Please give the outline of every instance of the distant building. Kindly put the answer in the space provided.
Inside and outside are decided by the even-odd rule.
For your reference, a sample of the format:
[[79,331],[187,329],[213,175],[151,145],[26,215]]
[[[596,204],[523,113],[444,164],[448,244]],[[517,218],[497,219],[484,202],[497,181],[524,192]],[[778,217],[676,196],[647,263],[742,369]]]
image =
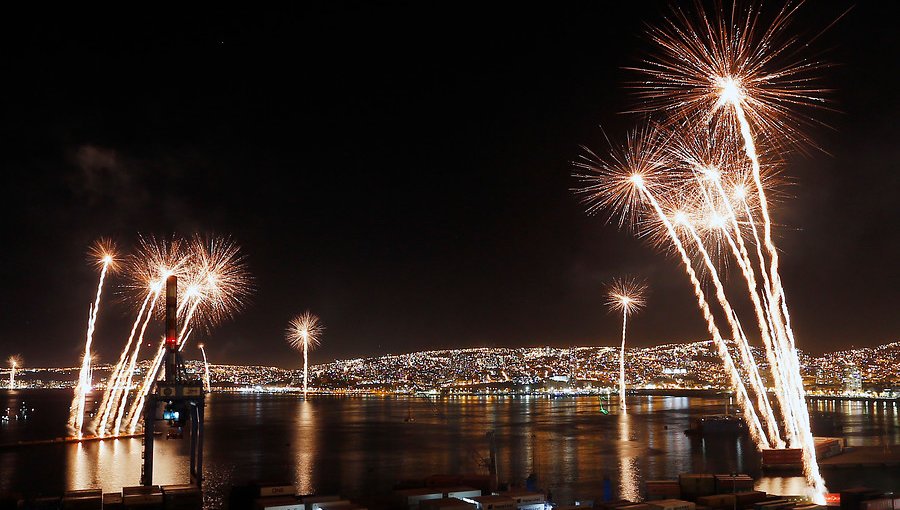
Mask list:
[[844,377],[844,388],[845,392],[853,394],[862,393],[862,377],[861,372],[857,366],[851,364],[845,368]]

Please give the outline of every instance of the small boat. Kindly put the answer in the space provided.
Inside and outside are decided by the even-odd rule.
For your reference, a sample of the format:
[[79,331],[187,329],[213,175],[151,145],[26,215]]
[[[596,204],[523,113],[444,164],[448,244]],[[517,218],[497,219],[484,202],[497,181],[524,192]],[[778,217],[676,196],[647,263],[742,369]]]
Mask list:
[[691,427],[685,430],[685,434],[702,436],[705,435],[735,435],[745,433],[747,429],[746,423],[742,417],[729,414],[723,414],[719,415],[705,415],[692,421]]

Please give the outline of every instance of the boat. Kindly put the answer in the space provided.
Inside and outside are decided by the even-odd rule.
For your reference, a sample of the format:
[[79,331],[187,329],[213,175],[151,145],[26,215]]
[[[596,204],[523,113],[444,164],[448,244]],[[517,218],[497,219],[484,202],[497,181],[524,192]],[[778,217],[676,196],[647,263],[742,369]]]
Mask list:
[[685,430],[685,434],[702,436],[705,435],[733,435],[745,433],[747,429],[746,423],[742,417],[729,414],[721,414],[717,415],[705,415],[694,420],[689,428]]

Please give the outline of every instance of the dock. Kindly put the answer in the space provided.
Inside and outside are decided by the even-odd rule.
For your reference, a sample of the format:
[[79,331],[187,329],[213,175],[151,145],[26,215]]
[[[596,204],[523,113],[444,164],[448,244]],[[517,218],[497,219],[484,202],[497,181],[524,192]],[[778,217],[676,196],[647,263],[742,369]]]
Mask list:
[[840,454],[817,461],[821,469],[840,469],[894,467],[900,467],[900,447],[894,446],[887,448],[883,446],[869,446],[847,447]]
[[[48,439],[21,441],[6,443],[0,443],[0,450],[3,450],[36,446],[80,443],[97,442],[118,439],[123,439],[142,438],[144,433],[137,433],[135,434],[124,434],[105,436],[86,436],[79,438],[72,436]],[[154,432],[154,435],[160,436],[161,432]]]

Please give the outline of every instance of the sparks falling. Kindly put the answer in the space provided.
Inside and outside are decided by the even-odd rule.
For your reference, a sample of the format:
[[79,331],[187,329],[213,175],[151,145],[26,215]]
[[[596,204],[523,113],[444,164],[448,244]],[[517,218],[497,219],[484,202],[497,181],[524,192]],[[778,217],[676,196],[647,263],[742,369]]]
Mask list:
[[204,363],[204,385],[207,393],[211,393],[210,377],[209,366],[204,346],[201,342],[198,346],[201,351]]
[[308,389],[308,352],[312,349],[320,344],[320,338],[325,329],[319,322],[319,318],[307,310],[302,314],[294,318],[290,323],[286,332],[286,337],[289,344],[295,349],[302,350],[303,354],[303,388],[304,396],[306,396]]
[[84,419],[86,395],[90,390],[91,383],[90,379],[91,367],[91,347],[96,321],[100,306],[104,282],[108,272],[115,269],[115,245],[108,240],[99,240],[92,248],[89,255],[91,260],[100,267],[100,275],[95,299],[90,309],[85,346],[78,382],[75,389],[72,403],[70,407],[69,427],[75,437],[81,438],[83,433],[83,423]]
[[[789,2],[775,12],[774,19],[763,19],[762,11],[754,6],[710,13],[698,2],[695,14],[677,6],[661,26],[649,28],[649,36],[657,50],[632,69],[642,74],[642,80],[631,83],[642,103],[640,111],[663,117],[632,133],[623,149],[614,148],[608,158],[599,158],[590,150],[575,165],[589,213],[604,211],[621,226],[634,227],[638,234],[678,254],[694,287],[699,306],[722,357],[758,448],[789,446],[802,449],[806,479],[816,502],[822,502],[826,488],[818,469],[787,302],[779,268],[779,254],[773,240],[770,200],[773,161],[779,150],[810,143],[802,129],[817,123],[801,110],[826,108],[825,90],[815,87],[816,72],[825,65],[801,56],[802,43],[788,32],[789,22],[800,3]],[[744,324],[756,324],[772,375],[782,422],[777,423],[741,321],[730,302],[718,264],[736,263],[743,277],[756,320]],[[747,391],[705,299],[694,266],[694,256],[715,287],[721,315],[726,319],[753,397]],[[759,151],[762,143],[769,153]]]
[[[126,432],[133,434],[141,423],[143,402],[155,383],[165,350],[162,344],[152,360],[150,368],[140,381],[136,376],[137,364],[148,328],[153,319],[162,317],[164,310],[159,304],[166,279],[173,275],[186,282],[187,286],[177,312],[182,327],[178,336],[179,350],[183,350],[194,327],[199,326],[208,331],[220,322],[232,317],[244,307],[252,291],[252,282],[238,245],[230,237],[202,236],[196,235],[189,241],[177,238],[158,238],[151,236],[140,236],[137,248],[128,259],[127,269],[126,300],[134,305],[137,311],[130,333],[109,378],[94,421],[89,428],[98,436],[114,436]],[[92,306],[90,317],[94,317],[96,308]],[[208,374],[205,386],[209,389]]]
[[8,389],[12,390],[16,388],[15,378],[17,369],[22,365],[21,357],[17,355],[13,355],[8,358],[8,362],[10,367],[9,379],[8,384]]
[[623,412],[627,411],[626,401],[625,368],[625,361],[626,329],[628,316],[642,309],[645,305],[644,295],[647,289],[646,284],[637,280],[628,278],[623,278],[615,280],[609,287],[607,305],[613,310],[622,312],[622,338],[620,352],[620,369],[619,388],[620,408]]

